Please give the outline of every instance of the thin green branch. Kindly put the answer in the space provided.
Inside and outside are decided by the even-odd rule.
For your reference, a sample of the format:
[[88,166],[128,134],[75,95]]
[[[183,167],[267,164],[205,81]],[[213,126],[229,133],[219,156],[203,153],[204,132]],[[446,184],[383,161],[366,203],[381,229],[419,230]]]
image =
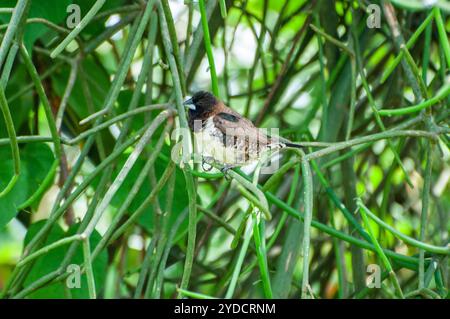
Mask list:
[[23,16],[26,10],[29,5],[29,0],[19,0],[16,5],[13,12],[11,19],[8,24],[8,27],[3,37],[2,42],[0,46],[0,71],[5,59],[8,53],[19,26],[23,19]]
[[382,248],[378,242],[376,237],[374,235],[372,230],[368,219],[366,213],[369,209],[362,203],[361,199],[357,198],[357,204],[363,220],[373,243],[376,251],[383,263],[386,269],[389,274],[391,281],[394,286],[397,293],[400,298],[404,299],[404,296],[400,286],[399,282],[387,257]]
[[383,132],[365,136],[342,142],[335,143],[335,145],[307,154],[303,158],[307,160],[310,160],[325,156],[332,153],[351,147],[358,145],[396,137],[424,137],[430,139],[436,139],[436,134],[431,132],[426,131],[412,130],[392,130],[390,131],[385,131]]
[[406,107],[397,108],[393,109],[381,109],[378,111],[379,115],[384,116],[389,116],[404,115],[418,112],[422,110],[430,107],[444,100],[450,93],[450,82],[448,82],[437,92],[435,96],[418,104]]
[[209,69],[211,77],[212,91],[214,95],[218,97],[220,96],[215,64],[214,60],[214,56],[212,50],[212,45],[209,31],[207,14],[206,13],[205,0],[199,0],[199,5],[201,16],[201,21],[203,30],[204,40],[205,47],[208,59],[209,65]]
[[438,31],[439,37],[440,42],[442,50],[443,50],[447,65],[447,68],[450,68],[450,44],[448,35],[446,31],[444,22],[443,21],[441,13],[439,9],[440,8],[435,7],[433,10],[434,13],[436,18],[436,23]]
[[251,238],[252,231],[254,220],[253,218],[248,218],[246,222],[246,226],[245,230],[244,239],[238,257],[234,266],[234,270],[233,271],[231,280],[225,295],[225,299],[229,299],[233,297],[236,287],[240,272],[246,253],[248,249]]
[[94,17],[96,13],[100,10],[106,1],[107,0],[97,0],[95,3],[79,23],[64,39],[51,53],[51,58],[54,58],[60,54],[67,46],[71,41],[75,39],[78,35],[91,21]]
[[256,250],[261,276],[265,298],[273,299],[273,294],[272,290],[267,261],[267,253],[264,234],[265,234],[265,220],[260,220],[259,215],[254,212],[252,213],[253,223],[253,235],[255,243]]
[[396,237],[402,240],[406,243],[410,245],[427,251],[431,253],[447,255],[450,255],[450,246],[437,246],[429,244],[423,242],[410,237],[400,232],[382,220],[374,214],[368,209],[364,212],[374,221],[381,227],[389,231]]
[[[424,31],[434,18],[435,15],[432,11],[427,17],[420,25],[413,34],[408,41],[407,40],[406,47],[407,49],[411,49],[413,45],[414,45],[421,34]],[[404,55],[404,51],[400,51],[398,55],[397,55],[392,63],[388,65],[388,66],[381,76],[380,83],[384,83],[396,67],[401,61]]]
[[303,251],[303,266],[302,285],[301,296],[304,300],[308,296],[310,287],[309,284],[309,264],[310,242],[310,235],[311,223],[313,211],[313,180],[310,165],[308,161],[304,157],[301,163],[302,168],[303,186],[304,209],[303,234],[302,253]]
[[[367,96],[375,121],[377,125],[383,132],[386,131],[385,126],[379,114],[379,111],[371,92],[365,73],[362,63],[362,59],[359,46],[358,37],[354,29],[352,34],[355,51],[356,64],[359,72],[362,84]],[[397,163],[404,173],[405,179],[408,184],[413,187],[411,180],[404,166],[396,149],[391,140],[387,140],[388,144],[394,155],[394,159]]]
[[168,111],[163,111],[154,119],[152,123],[141,138],[130,155],[115,179],[102,199],[95,212],[89,224],[84,232],[88,238],[91,234],[104,212],[107,208],[113,197],[123,183],[126,177],[130,172],[144,148],[149,142],[151,138],[156,130],[164,120],[172,114]]
[[20,156],[18,144],[15,130],[14,125],[9,108],[5,94],[2,86],[0,86],[0,106],[5,122],[11,148],[12,155],[13,161],[13,174],[11,178],[4,188],[0,193],[0,198],[4,196],[10,192],[17,182],[20,174]]
[[86,273],[88,286],[89,296],[92,299],[96,299],[96,291],[95,280],[93,271],[92,260],[90,250],[90,242],[89,237],[86,237],[82,235],[83,241],[83,248],[84,264],[86,268]]
[[28,256],[17,263],[17,267],[21,267],[28,263],[45,254],[57,248],[68,244],[74,241],[80,241],[84,239],[85,238],[81,235],[77,234],[75,235],[63,238],[48,245],[36,251],[32,254],[28,255]]
[[[424,183],[422,193],[422,203],[420,223],[420,227],[419,240],[424,242],[426,234],[426,228],[428,220],[429,210],[430,194],[432,174],[432,148],[429,142],[425,147],[425,161],[426,163],[424,175]],[[419,285],[418,289],[426,288],[425,283],[425,251],[422,249],[419,253]],[[450,250],[450,245],[448,248],[447,254]]]
[[[162,38],[164,49],[167,56],[172,77],[172,81],[175,89],[175,100],[181,128],[187,130],[188,126],[186,114],[183,104],[183,93],[180,74],[179,73],[177,67],[174,48],[173,47],[178,45],[178,43],[172,43],[166,19],[163,10],[162,6],[159,2],[158,9]],[[196,202],[196,192],[194,180],[190,169],[187,165],[183,167],[183,173],[185,178],[189,201],[188,245],[186,255],[183,274],[180,286],[181,289],[187,289],[191,274],[195,250],[196,228],[197,219]],[[188,153],[188,149],[192,145],[191,140],[191,136],[188,134],[184,134],[182,144],[183,142],[183,152],[184,154]],[[178,297],[181,297],[180,293]]]
[[28,207],[35,203],[38,199],[42,198],[43,195],[48,189],[53,182],[54,180],[59,163],[59,160],[55,159],[52,164],[47,174],[40,185],[38,187],[34,193],[24,202],[17,207],[18,212],[19,211]]
[[349,54],[350,57],[355,56],[355,54],[352,49],[349,48],[348,45],[336,39],[325,32],[323,31],[319,28],[312,24],[310,24],[310,28],[315,32],[326,39],[326,40],[335,45],[342,50],[348,54]]
[[177,288],[177,292],[182,295],[193,298],[198,299],[217,299],[217,298],[207,295],[199,293],[186,290],[185,289]]
[[225,0],[218,0],[219,2],[221,14],[221,15],[224,20],[227,16],[227,10]]
[[59,136],[51,108],[50,103],[45,92],[45,90],[34,65],[23,43],[19,48],[26,67],[32,79],[37,92],[42,104],[44,108],[45,114],[53,141],[54,147],[55,157],[58,161],[61,157],[61,152],[62,154],[61,145],[60,136]]

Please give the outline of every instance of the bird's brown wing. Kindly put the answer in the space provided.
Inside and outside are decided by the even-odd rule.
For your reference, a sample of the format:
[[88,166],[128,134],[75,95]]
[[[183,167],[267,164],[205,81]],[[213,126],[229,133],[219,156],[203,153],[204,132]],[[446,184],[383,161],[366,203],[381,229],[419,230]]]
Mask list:
[[250,143],[254,143],[261,146],[268,144],[268,139],[266,135],[256,127],[254,126],[252,122],[245,118],[239,115],[238,113],[231,110],[230,111],[226,110],[225,112],[220,112],[214,115],[213,120],[214,125],[223,135],[228,145],[233,144],[244,143],[246,144]]

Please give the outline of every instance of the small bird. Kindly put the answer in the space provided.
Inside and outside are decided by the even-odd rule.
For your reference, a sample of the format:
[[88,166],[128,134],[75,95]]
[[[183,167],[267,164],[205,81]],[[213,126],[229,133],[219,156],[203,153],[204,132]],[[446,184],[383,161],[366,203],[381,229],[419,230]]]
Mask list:
[[301,148],[301,146],[290,142],[286,140],[280,141],[279,137],[270,137],[262,130],[254,125],[251,121],[230,108],[212,94],[205,91],[200,91],[195,93],[192,97],[183,103],[189,109],[188,118],[188,123],[190,128],[194,135],[194,140],[198,153],[205,158],[213,158],[215,162],[222,164],[224,168],[221,170],[225,171],[233,167],[244,166],[255,162],[259,160],[263,153],[287,147],[294,148]]

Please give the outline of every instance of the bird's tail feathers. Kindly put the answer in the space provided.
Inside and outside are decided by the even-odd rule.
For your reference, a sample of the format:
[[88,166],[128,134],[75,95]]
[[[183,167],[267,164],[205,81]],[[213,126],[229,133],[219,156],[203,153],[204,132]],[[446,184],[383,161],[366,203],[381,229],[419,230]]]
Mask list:
[[295,148],[302,149],[302,146],[298,144],[289,142],[284,142],[284,145],[287,147],[291,148]]

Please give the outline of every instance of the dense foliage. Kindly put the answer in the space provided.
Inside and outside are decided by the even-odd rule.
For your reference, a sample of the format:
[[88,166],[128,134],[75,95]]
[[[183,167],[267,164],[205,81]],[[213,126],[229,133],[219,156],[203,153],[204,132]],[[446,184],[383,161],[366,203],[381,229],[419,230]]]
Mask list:
[[[449,287],[449,196],[450,6],[446,0],[437,0],[427,8],[421,1],[239,0],[2,0],[0,11],[0,208],[0,294],[5,298],[172,298],[177,297],[294,298],[447,298]],[[209,90],[260,127],[278,128],[280,136],[303,144],[302,151],[281,151],[280,166],[273,174],[258,174],[249,168],[233,169],[225,177],[217,168],[207,172],[200,164],[178,165],[171,160],[180,150],[174,130],[187,125],[183,99],[198,90]]]

